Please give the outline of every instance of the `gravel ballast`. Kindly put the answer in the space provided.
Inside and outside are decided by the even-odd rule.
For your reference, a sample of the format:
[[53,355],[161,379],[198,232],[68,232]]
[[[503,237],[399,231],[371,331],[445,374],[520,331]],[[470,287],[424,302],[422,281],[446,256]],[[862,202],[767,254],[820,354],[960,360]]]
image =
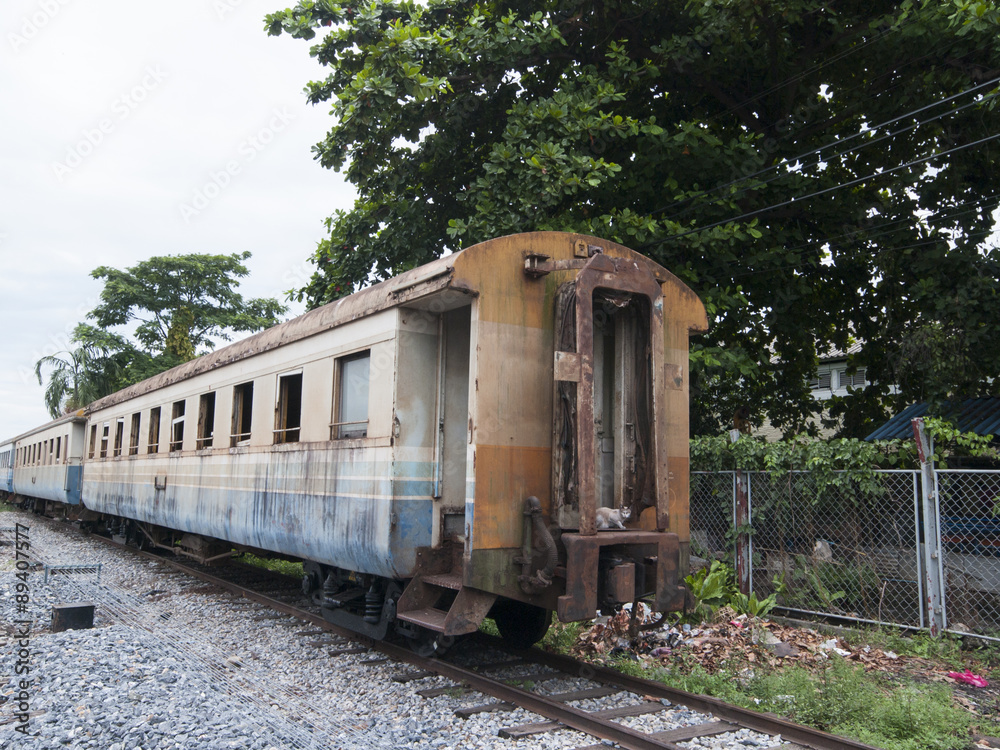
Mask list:
[[[177,748],[280,750],[296,748],[423,748],[461,750],[504,748],[573,748],[593,743],[593,737],[566,730],[514,740],[497,737],[500,728],[544,720],[524,710],[475,714],[465,721],[454,716],[455,709],[491,702],[479,693],[456,690],[428,700],[416,690],[451,685],[447,678],[433,677],[401,683],[391,678],[413,668],[395,663],[365,664],[379,656],[374,652],[335,655],[351,645],[334,635],[317,633],[313,626],[222,591],[169,568],[86,537],[70,524],[44,520],[22,511],[0,513],[0,529],[26,525],[31,567],[18,571],[12,532],[0,533],[0,657],[0,747],[33,749],[170,750]],[[95,604],[95,628],[52,633],[49,629],[53,604],[83,602]],[[623,720],[638,730],[659,731],[707,721],[712,718],[676,705],[662,712]],[[781,742],[743,729],[735,734],[701,738],[685,745],[698,748],[774,747]],[[590,681],[562,676],[535,682],[535,688],[554,693],[595,686]],[[100,565],[100,571],[51,576],[46,586],[42,565]],[[572,704],[583,709],[606,708],[642,701],[636,696],[623,693],[611,698]],[[538,668],[524,664],[502,675],[512,682]]]

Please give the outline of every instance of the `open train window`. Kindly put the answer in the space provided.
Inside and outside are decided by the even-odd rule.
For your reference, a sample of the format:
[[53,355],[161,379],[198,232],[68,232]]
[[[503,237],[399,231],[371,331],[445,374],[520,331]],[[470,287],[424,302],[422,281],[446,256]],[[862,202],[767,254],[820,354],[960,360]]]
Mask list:
[[200,449],[211,447],[213,443],[213,439],[215,416],[215,407],[216,395],[214,391],[207,394],[202,394],[200,398],[198,424],[198,430],[196,447]]
[[302,400],[302,372],[278,375],[278,402],[276,406],[276,421],[274,433],[274,443],[281,443],[299,442],[300,437]]
[[370,365],[370,350],[361,353],[337,359],[337,390],[335,402],[336,406],[335,419],[332,426],[332,439],[367,438]]
[[62,438],[57,436],[55,444],[55,460],[57,464],[61,462],[61,454]]
[[247,444],[251,437],[251,433],[253,398],[253,381],[234,386],[231,438],[230,445],[234,447]]
[[129,437],[129,456],[137,455],[139,451],[139,438],[141,422],[141,413],[134,413],[132,416]]
[[150,415],[148,432],[147,453],[152,454],[157,453],[160,439],[160,429],[161,407],[155,407],[150,410]]
[[110,431],[110,423],[103,423],[100,453],[100,458],[106,458],[108,454]]
[[118,458],[122,454],[124,439],[124,417],[116,419],[113,456]]
[[91,431],[88,454],[88,458],[92,459],[95,458],[96,451],[97,433],[97,424],[91,426]]
[[181,450],[183,445],[185,409],[185,401],[181,400],[173,404],[172,410],[171,433],[169,447],[169,451],[172,452]]

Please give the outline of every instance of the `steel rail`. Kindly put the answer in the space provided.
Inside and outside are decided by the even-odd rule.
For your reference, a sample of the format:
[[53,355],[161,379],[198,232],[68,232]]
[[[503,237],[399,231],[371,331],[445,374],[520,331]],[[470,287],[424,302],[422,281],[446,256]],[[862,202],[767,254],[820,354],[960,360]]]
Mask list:
[[[358,642],[393,659],[465,684],[496,699],[516,705],[546,718],[600,739],[611,741],[628,750],[682,750],[679,745],[631,729],[608,719],[601,719],[581,710],[514,686],[494,680],[484,675],[437,658],[422,657],[405,647],[382,641],[378,641],[328,622],[323,617],[192,567],[187,563],[136,549],[106,537],[93,535],[102,541],[167,565],[235,594],[286,614],[294,616],[341,637]],[[757,712],[730,704],[713,697],[691,693],[657,682],[627,675],[612,669],[537,649],[514,650],[495,637],[476,634],[485,644],[507,651],[570,675],[576,675],[637,694],[662,699],[713,715],[739,726],[771,735],[781,735],[783,739],[817,750],[881,750],[874,746],[794,723],[774,714]]]
[[[817,729],[797,724],[772,713],[758,712],[728,703],[714,697],[687,692],[658,682],[625,674],[616,670],[537,649],[515,652],[539,663],[564,672],[579,674],[594,681],[615,686],[634,693],[667,700],[702,712],[709,713],[735,724],[771,735],[780,735],[785,739],[818,750],[882,750],[877,747],[848,738],[831,734]],[[482,635],[491,642],[500,642],[495,637]]]

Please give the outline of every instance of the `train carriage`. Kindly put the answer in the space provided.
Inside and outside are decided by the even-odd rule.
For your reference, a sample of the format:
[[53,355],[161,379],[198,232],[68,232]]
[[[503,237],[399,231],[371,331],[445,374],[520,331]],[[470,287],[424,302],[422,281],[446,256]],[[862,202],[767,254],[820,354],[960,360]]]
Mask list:
[[705,311],[697,297],[667,270],[621,245],[582,235],[542,232],[494,239],[424,265],[197,359],[96,402],[88,410],[84,503],[89,515],[143,543],[163,546],[205,559],[226,555],[233,545],[299,557],[305,561],[305,584],[329,619],[380,638],[392,627],[414,637],[468,633],[489,613],[507,635],[528,643],[541,635],[553,610],[565,621],[590,618],[599,610],[651,595],[661,610],[680,608],[684,599],[677,572],[688,560],[688,335],[706,328]]
[[0,493],[6,493],[8,494],[13,492],[13,476],[15,447],[13,441],[0,443]]
[[13,441],[14,450],[10,491],[33,502],[36,511],[44,512],[46,502],[52,502],[77,507],[81,501],[83,461],[83,438],[86,421],[83,410],[78,410],[17,437]]

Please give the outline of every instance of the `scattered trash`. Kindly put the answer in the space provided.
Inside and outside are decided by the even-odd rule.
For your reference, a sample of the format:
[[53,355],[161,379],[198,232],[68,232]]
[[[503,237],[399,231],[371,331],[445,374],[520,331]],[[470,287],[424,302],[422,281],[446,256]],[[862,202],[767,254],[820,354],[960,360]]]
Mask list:
[[715,621],[694,627],[689,624],[656,626],[660,618],[643,606],[637,614],[639,631],[630,633],[631,614],[625,609],[612,616],[599,618],[588,630],[582,632],[572,652],[577,655],[601,658],[624,657],[646,664],[668,665],[679,659],[697,663],[709,673],[732,667],[732,660],[746,664],[775,667],[782,664],[821,665],[834,655],[856,662],[868,670],[899,670],[920,662],[917,666],[931,679],[948,680],[940,671],[935,674],[931,665],[913,657],[902,658],[895,653],[866,644],[852,645],[841,639],[822,634],[814,629],[782,625],[766,619],[739,615],[728,607],[717,612]]
[[955,672],[949,672],[947,676],[957,681],[969,684],[975,687],[988,687],[989,683],[985,678],[974,674],[967,670],[961,673]]

